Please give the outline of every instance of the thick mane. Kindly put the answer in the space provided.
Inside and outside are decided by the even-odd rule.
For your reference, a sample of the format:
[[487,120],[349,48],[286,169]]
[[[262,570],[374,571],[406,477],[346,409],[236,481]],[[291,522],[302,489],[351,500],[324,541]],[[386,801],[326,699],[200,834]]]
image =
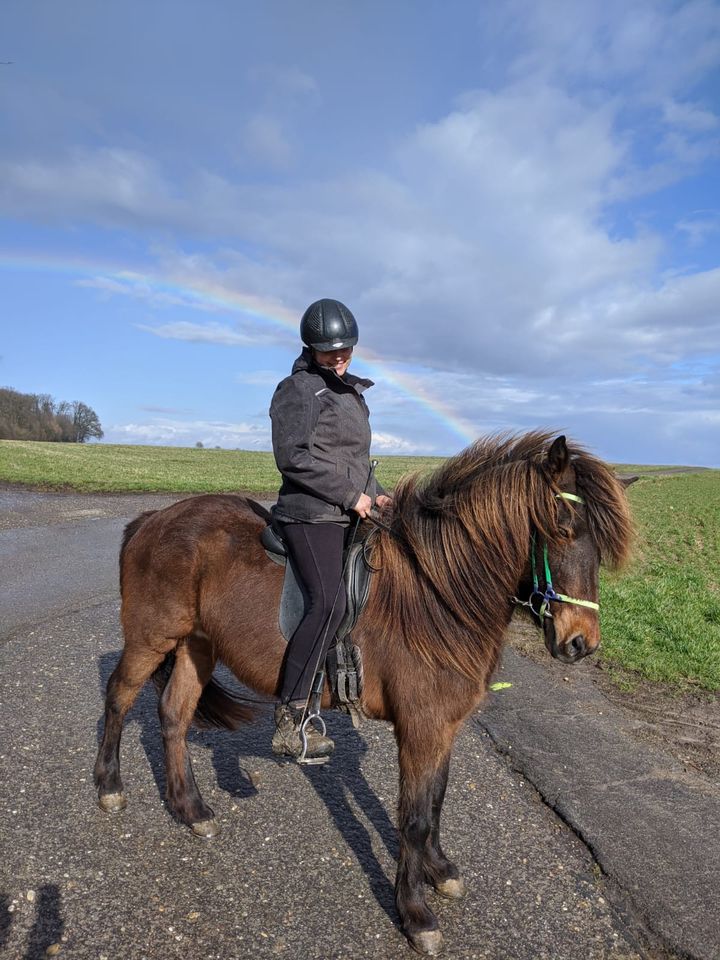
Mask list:
[[[379,535],[375,554],[383,571],[375,587],[373,602],[382,607],[381,621],[401,631],[406,644],[426,661],[449,667],[477,683],[496,659],[510,615],[509,597],[514,593],[528,557],[532,527],[551,543],[558,539],[558,488],[552,481],[546,466],[548,449],[554,434],[537,431],[525,434],[493,436],[479,440],[426,477],[405,476],[395,489],[392,527],[397,536]],[[589,530],[604,561],[615,567],[627,557],[631,540],[631,521],[624,491],[609,467],[576,444],[568,443],[578,493],[586,500]]]
[[612,470],[602,461],[576,446],[570,446],[578,490],[585,499],[590,531],[604,564],[613,569],[621,568],[630,556],[634,536],[634,528],[627,499],[622,485]]

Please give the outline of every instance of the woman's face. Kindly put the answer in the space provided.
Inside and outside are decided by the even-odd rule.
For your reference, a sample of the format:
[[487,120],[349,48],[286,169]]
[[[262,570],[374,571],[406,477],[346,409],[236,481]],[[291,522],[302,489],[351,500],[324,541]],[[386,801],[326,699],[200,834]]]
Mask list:
[[338,376],[343,376],[347,370],[352,358],[353,348],[349,347],[326,351],[312,350],[315,361],[318,365],[328,369],[332,369]]

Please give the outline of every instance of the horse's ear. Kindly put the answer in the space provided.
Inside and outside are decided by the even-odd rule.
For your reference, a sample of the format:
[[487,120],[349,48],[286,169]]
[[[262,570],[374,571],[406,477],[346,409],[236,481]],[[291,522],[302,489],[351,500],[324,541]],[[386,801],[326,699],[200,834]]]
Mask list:
[[635,475],[630,477],[617,477],[622,486],[626,488],[628,487],[640,479],[639,475]]
[[566,443],[566,437],[563,434],[554,440],[548,452],[546,463],[551,476],[555,479],[559,478],[569,464],[570,458]]

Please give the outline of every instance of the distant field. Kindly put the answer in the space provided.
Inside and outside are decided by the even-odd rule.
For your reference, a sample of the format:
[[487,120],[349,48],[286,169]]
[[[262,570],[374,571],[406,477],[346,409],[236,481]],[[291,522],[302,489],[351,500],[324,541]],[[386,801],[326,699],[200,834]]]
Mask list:
[[[280,479],[271,453],[173,447],[54,443],[0,440],[0,481],[28,485],[44,489],[72,489],[84,492],[116,492],[129,491],[194,493],[199,492],[242,491],[271,494],[278,491]],[[442,458],[379,457],[378,477],[384,486],[393,486],[402,474],[412,470],[427,470],[440,463]]]
[[703,472],[710,468],[688,466],[670,465],[653,465],[621,464],[622,472],[628,474],[651,475],[664,474],[668,475],[686,473],[698,473]]
[[[639,533],[637,555],[628,569],[620,574],[603,574],[601,585],[601,614],[604,640],[601,655],[620,683],[630,684],[634,675],[686,687],[720,690],[720,471],[640,465],[616,465],[624,473],[639,473],[643,478],[628,489]],[[0,441],[0,482],[23,484],[45,489],[72,489],[85,492],[160,491],[183,493],[241,490],[271,496],[278,490],[279,478],[271,453],[170,447],[66,444]],[[377,476],[390,489],[402,474],[414,470],[426,471],[440,464],[441,458],[381,457]]]
[[[0,481],[27,485],[50,490],[70,489],[86,492],[199,492],[242,491],[271,494],[277,491],[280,479],[271,453],[174,447],[56,443],[0,440]],[[378,478],[386,486],[393,486],[403,474],[412,471],[427,471],[442,463],[442,457],[379,456]],[[622,472],[633,473],[691,471],[696,468],[637,465],[621,465]]]

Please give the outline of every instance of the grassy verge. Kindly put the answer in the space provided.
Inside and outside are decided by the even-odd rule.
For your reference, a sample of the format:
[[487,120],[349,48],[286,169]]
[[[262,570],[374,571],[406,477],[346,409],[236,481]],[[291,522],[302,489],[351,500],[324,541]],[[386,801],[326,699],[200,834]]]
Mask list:
[[628,569],[618,574],[603,574],[601,585],[601,610],[603,633],[602,659],[620,669],[615,679],[624,685],[632,685],[633,674],[649,679],[709,690],[720,690],[720,471],[708,471],[696,474],[658,478],[646,477],[628,489],[638,530],[637,554]]
[[[601,585],[603,644],[601,656],[613,671],[616,681],[627,686],[635,676],[685,687],[720,690],[720,471],[678,472],[681,468],[622,465],[622,472],[645,474],[629,491],[639,533],[637,555],[628,569],[619,574],[603,574]],[[28,485],[44,489],[73,489],[84,492],[114,492],[129,491],[186,493],[241,490],[271,496],[278,490],[279,478],[271,453],[169,447],[93,445],[0,441],[0,481]],[[439,464],[442,458],[382,457],[378,471],[379,480],[390,489],[402,474],[415,470],[425,471]],[[673,473],[663,477],[647,476],[650,470]]]

